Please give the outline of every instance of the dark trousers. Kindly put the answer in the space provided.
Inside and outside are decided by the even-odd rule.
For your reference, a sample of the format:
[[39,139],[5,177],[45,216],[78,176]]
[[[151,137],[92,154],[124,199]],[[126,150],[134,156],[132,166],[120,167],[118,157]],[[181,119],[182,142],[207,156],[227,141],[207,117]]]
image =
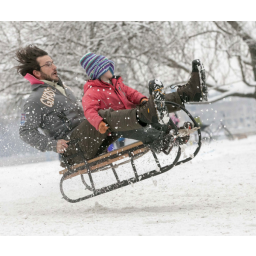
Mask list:
[[117,133],[118,137],[123,137],[125,138],[137,140],[142,142],[145,144],[149,144],[155,140],[158,139],[161,134],[162,133],[158,130],[152,127],[144,127],[144,128],[128,131],[123,132],[119,132]]

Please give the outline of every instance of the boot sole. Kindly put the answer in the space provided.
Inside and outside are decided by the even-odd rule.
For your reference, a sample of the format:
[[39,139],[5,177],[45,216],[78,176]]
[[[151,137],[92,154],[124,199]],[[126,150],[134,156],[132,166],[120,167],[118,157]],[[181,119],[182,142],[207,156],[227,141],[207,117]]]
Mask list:
[[161,124],[167,124],[169,121],[169,115],[165,101],[164,95],[165,95],[164,87],[160,81],[156,79],[154,81],[154,88],[151,88],[152,94],[153,99],[156,111],[158,118],[158,122]]
[[206,85],[206,81],[205,70],[203,64],[201,64],[201,63],[197,65],[198,71],[199,69],[199,74],[200,86],[201,94],[202,96],[200,101],[203,102],[208,101],[208,89]]

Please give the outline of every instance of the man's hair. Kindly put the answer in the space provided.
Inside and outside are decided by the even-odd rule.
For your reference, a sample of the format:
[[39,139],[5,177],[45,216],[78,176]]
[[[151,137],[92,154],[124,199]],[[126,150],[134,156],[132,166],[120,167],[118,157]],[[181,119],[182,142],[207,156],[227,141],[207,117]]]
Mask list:
[[28,73],[32,75],[33,75],[33,70],[40,70],[40,68],[39,64],[36,59],[43,56],[48,55],[48,53],[33,45],[29,45],[16,51],[16,60],[21,64],[17,66],[16,65],[17,72],[24,76]]

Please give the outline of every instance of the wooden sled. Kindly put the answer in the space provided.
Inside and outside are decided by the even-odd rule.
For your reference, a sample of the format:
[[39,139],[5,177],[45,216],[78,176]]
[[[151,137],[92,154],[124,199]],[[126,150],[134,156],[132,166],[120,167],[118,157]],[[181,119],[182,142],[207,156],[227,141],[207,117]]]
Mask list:
[[[60,190],[64,199],[71,203],[79,202],[102,194],[128,185],[134,183],[144,180],[163,173],[182,163],[188,162],[197,155],[201,147],[201,134],[199,126],[189,112],[184,108],[173,102],[167,102],[165,103],[180,107],[189,117],[194,124],[193,130],[178,130],[170,118],[169,124],[174,128],[172,132],[175,138],[176,138],[177,152],[172,163],[162,167],[156,154],[151,150],[149,145],[145,145],[141,142],[137,142],[97,157],[88,161],[84,160],[84,163],[78,164],[71,166],[65,161],[66,168],[58,173],[63,175],[60,182]],[[80,176],[85,188],[91,192],[90,194],[76,199],[71,199],[64,193],[63,184],[67,180],[76,177],[76,176]],[[199,138],[197,147],[193,154],[193,157],[189,157],[180,161],[179,160],[181,153],[181,149],[179,145],[179,140],[181,136],[188,135],[193,132],[197,132]],[[134,161],[136,159],[151,151],[158,170],[150,171],[140,175],[139,176]],[[114,184],[100,188],[96,188],[93,180],[92,173],[105,170],[107,169],[111,169],[116,181]],[[128,179],[120,180],[116,171],[116,167],[130,162],[131,164],[134,176]],[[85,180],[84,175],[88,175],[90,183],[89,185]]]

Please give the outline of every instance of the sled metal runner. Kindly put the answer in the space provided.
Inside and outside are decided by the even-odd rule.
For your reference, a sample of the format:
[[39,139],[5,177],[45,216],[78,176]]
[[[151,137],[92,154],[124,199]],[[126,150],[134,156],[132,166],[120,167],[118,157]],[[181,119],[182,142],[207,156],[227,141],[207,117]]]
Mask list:
[[[157,156],[151,149],[149,145],[145,145],[141,142],[138,142],[113,151],[90,160],[84,160],[84,163],[73,165],[75,166],[70,166],[64,157],[66,168],[59,173],[63,175],[60,181],[60,190],[64,199],[71,203],[76,203],[117,189],[135,183],[139,182],[166,172],[172,169],[173,167],[189,161],[197,155],[201,147],[201,133],[198,125],[190,113],[183,107],[173,102],[166,101],[166,104],[170,104],[176,107],[178,107],[187,114],[194,125],[194,129],[198,134],[198,138],[197,147],[193,153],[193,157],[189,157],[180,161],[179,160],[181,153],[181,149],[179,145],[180,140],[178,128],[174,124],[170,118],[169,123],[173,128],[173,134],[176,139],[176,144],[178,148],[176,155],[172,163],[165,166],[161,166]],[[81,175],[81,180],[85,187],[85,189],[91,192],[90,194],[76,199],[69,198],[65,193],[63,187],[63,183],[67,180],[75,177]],[[139,176],[134,161],[148,152],[151,151],[154,160],[157,166],[157,170],[153,170],[140,175]],[[100,188],[96,188],[93,180],[92,173],[105,170],[107,169],[111,169],[116,180],[116,183]],[[116,171],[116,168],[129,162],[131,163],[134,176],[128,179],[120,180]],[[85,180],[84,175],[88,175],[90,183],[89,185]],[[114,163],[120,160],[126,160],[115,165]]]

